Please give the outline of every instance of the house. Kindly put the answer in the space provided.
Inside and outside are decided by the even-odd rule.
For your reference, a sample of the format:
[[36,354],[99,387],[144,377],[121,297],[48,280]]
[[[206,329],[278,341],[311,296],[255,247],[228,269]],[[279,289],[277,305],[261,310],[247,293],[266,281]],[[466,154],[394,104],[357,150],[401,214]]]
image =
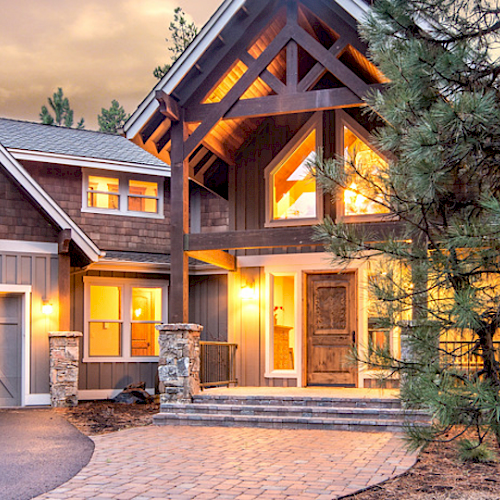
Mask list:
[[[346,268],[336,265],[313,238],[314,227],[325,215],[359,228],[368,227],[376,239],[397,225],[380,206],[348,190],[342,202],[333,203],[310,176],[306,164],[321,147],[325,156],[361,154],[373,164],[386,161],[372,145],[370,133],[374,125],[362,111],[363,98],[370,90],[379,88],[387,81],[366,57],[366,46],[360,39],[356,25],[370,6],[362,0],[225,0],[191,45],[136,110],[123,129],[127,138],[171,166],[171,225],[170,321],[182,323],[192,318],[189,299],[189,256],[228,269],[228,341],[238,344],[237,371],[240,385],[285,387],[333,385],[364,388],[373,386],[379,373],[348,364],[344,358],[353,346],[384,345],[396,352],[399,348],[398,332],[376,330],[366,285],[374,271],[373,260]],[[189,182],[195,182],[226,199],[230,208],[227,230],[202,236],[189,228],[190,211],[194,205],[189,202]]]
[[[48,332],[74,330],[83,332],[79,370],[79,398],[86,399],[110,397],[129,383],[143,381],[152,390],[155,385],[157,354],[155,324],[167,321],[169,308],[171,183],[169,166],[122,137],[89,131],[55,127],[8,119],[0,120],[0,406],[49,404],[49,365]],[[204,338],[208,340],[226,340],[227,313],[224,306],[227,293],[227,271],[193,259],[188,263],[192,301],[191,320],[206,325]],[[227,229],[227,201],[193,182],[189,190],[194,209],[191,221],[191,231],[209,235]]]

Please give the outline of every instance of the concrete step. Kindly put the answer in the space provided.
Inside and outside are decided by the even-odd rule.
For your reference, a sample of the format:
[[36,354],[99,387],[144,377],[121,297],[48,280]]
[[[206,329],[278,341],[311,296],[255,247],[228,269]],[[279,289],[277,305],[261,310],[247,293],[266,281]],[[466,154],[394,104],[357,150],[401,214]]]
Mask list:
[[386,432],[401,432],[404,424],[399,420],[387,419],[383,420],[375,419],[343,419],[288,416],[238,415],[179,412],[175,413],[162,412],[154,416],[154,424],[160,425],[218,426],[233,427],[259,427],[279,429],[305,429]]
[[234,415],[278,417],[312,418],[319,419],[335,419],[372,420],[383,421],[388,420],[402,422],[416,422],[425,421],[425,414],[421,412],[409,411],[403,411],[399,408],[379,408],[315,406],[270,405],[234,404],[209,404],[198,401],[192,404],[177,404],[173,403],[161,404],[160,413],[171,413],[217,415]]
[[400,409],[401,405],[399,400],[395,398],[349,398],[327,397],[305,396],[259,396],[217,395],[201,394],[194,396],[193,401],[196,404],[200,403],[206,404],[253,405],[271,406],[326,407],[361,408],[389,408]]

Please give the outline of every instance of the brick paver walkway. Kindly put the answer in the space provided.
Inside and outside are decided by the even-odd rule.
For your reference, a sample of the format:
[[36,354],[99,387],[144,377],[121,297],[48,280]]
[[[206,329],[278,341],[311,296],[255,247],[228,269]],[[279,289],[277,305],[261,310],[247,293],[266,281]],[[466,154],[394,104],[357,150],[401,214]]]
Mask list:
[[406,471],[415,461],[416,456],[405,451],[399,438],[391,433],[376,433],[312,430],[287,430],[252,428],[186,427],[164,427],[148,426],[95,437],[96,449],[90,464],[71,480],[53,491],[37,498],[44,499],[152,499],[206,500],[213,499],[263,500],[280,499],[313,499],[330,500],[363,489]]

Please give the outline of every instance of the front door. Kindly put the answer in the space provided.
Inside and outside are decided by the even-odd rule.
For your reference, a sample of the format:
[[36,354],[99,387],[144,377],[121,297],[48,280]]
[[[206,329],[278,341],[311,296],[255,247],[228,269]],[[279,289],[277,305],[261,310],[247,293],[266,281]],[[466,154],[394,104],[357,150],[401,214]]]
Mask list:
[[355,342],[356,313],[355,286],[355,273],[344,273],[340,274],[315,274],[307,275],[307,385],[352,386],[356,386],[356,365],[349,360],[351,350]]
[[0,406],[19,406],[21,403],[21,351],[22,347],[21,330],[21,299],[19,295],[0,295]]

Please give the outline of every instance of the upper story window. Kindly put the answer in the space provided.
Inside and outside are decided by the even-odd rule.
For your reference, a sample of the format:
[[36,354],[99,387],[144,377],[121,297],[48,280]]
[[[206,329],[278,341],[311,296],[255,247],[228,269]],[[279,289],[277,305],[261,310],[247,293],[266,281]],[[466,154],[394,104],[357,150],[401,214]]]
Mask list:
[[299,131],[265,170],[266,184],[266,213],[266,226],[293,225],[305,225],[317,223],[322,216],[322,210],[320,193],[315,178],[309,171],[308,164],[315,160],[317,148],[321,147],[322,131],[320,113],[316,113]]
[[163,217],[163,179],[147,176],[117,172],[110,173],[99,171],[95,172],[88,170],[84,172],[83,201],[82,211],[147,217]]
[[351,218],[355,217],[364,220],[371,218],[377,218],[390,212],[388,208],[382,204],[382,198],[379,186],[381,177],[387,169],[387,161],[371,146],[369,133],[348,115],[340,110],[337,114],[337,140],[340,145],[340,149],[345,161],[346,172],[353,174],[348,188],[344,192],[343,202],[339,206],[340,215]]

